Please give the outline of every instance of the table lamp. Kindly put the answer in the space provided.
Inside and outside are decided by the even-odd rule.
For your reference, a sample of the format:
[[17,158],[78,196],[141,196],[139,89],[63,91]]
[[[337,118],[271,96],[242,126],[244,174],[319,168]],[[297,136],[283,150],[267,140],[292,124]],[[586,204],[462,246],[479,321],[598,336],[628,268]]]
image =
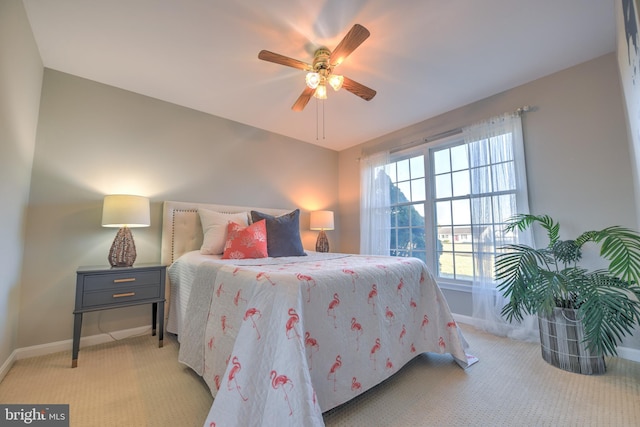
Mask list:
[[334,230],[334,215],[333,211],[314,211],[310,213],[310,230],[320,230],[316,244],[316,252],[329,252],[329,243],[326,235],[325,230]]
[[135,261],[136,257],[136,252],[135,245],[130,228],[137,227],[146,227],[150,225],[150,208],[149,199],[145,197],[132,195],[106,195],[103,204],[102,227],[120,227],[111,247],[108,257],[109,262],[112,267],[131,267]]

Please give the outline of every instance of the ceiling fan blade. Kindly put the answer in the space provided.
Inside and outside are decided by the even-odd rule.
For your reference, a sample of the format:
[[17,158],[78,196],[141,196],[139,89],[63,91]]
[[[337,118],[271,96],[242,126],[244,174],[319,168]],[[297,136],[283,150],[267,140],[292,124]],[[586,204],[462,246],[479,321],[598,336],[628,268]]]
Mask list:
[[343,77],[343,83],[342,87],[348,91],[368,101],[369,101],[376,95],[376,91],[344,76]]
[[370,32],[363,26],[359,24],[355,24],[331,53],[330,59],[330,63],[334,66],[338,65],[358,47],[363,42],[370,36]]
[[304,91],[302,93],[296,101],[292,107],[293,112],[294,111],[302,111],[305,107],[316,90],[308,87],[305,87]]
[[312,70],[312,66],[304,62],[279,54],[265,50],[259,52],[258,58],[259,59],[299,69],[308,71]]

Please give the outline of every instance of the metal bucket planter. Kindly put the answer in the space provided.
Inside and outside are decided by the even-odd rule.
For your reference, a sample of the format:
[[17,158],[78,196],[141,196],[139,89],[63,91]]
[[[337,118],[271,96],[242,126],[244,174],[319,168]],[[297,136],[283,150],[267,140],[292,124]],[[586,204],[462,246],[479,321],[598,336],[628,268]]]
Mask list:
[[538,315],[542,356],[545,361],[556,367],[570,372],[590,375],[604,373],[606,369],[605,361],[603,355],[593,354],[584,342],[584,328],[581,320],[577,318],[577,311],[573,309],[555,308],[551,316]]

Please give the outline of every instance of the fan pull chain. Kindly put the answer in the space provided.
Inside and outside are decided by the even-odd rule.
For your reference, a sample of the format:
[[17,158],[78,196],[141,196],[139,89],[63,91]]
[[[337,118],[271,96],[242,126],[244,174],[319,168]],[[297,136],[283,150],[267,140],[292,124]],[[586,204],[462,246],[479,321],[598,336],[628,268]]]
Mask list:
[[324,99],[322,102],[322,116],[323,134],[323,141],[325,138],[325,110]]
[[315,99],[316,105],[316,140],[320,139],[319,138],[319,119],[320,111],[319,113],[318,103],[320,102],[322,105],[322,132],[323,138],[321,139],[325,139],[325,117],[324,100],[320,100],[317,98]]

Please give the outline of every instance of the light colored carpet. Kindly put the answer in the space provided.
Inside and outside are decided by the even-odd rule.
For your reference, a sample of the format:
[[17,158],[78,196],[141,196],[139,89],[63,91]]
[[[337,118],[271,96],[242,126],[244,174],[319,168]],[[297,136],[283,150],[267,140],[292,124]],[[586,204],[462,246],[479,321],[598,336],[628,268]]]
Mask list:
[[[640,364],[617,358],[607,359],[607,373],[599,376],[587,376],[565,372],[543,362],[538,344],[518,342],[492,336],[461,325],[473,352],[481,361],[464,371],[449,356],[421,355],[387,381],[344,405],[324,414],[327,427],[423,426],[640,426]],[[70,351],[17,361],[0,385],[0,403],[44,404],[69,403],[71,427],[201,426],[213,401],[206,385],[191,370],[177,363],[177,344],[171,335],[165,335],[165,346],[160,350],[155,337],[145,336],[84,348],[80,351],[78,368],[70,369]]]

